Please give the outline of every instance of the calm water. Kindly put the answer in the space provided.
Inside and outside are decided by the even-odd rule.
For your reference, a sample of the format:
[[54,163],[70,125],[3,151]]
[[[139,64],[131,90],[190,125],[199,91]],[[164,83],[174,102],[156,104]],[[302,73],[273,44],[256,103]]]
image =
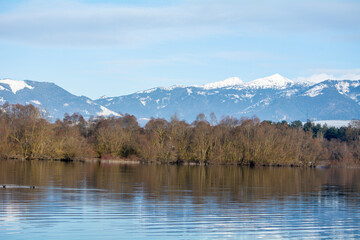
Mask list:
[[[360,238],[360,170],[356,169],[243,168],[239,167],[215,167],[120,165],[84,163],[0,161],[0,184],[7,184],[7,189],[0,188],[0,239],[195,239],[302,238],[306,239],[313,238]],[[30,189],[29,185],[35,185],[36,189]]]

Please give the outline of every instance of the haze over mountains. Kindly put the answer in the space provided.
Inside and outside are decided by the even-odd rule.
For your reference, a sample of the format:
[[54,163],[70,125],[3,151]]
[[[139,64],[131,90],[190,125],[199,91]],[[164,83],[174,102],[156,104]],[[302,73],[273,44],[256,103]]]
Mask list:
[[53,83],[30,81],[19,81],[7,79],[0,80],[0,104],[7,102],[11,104],[17,103],[24,104],[32,104],[39,108],[52,120],[63,118],[65,113],[71,114],[77,112],[87,118],[91,116],[116,116],[127,113],[135,115],[139,120],[146,120],[152,117],[170,119],[175,113],[180,120],[181,118],[191,123],[199,113],[204,113],[208,118],[213,111],[219,120],[222,116],[247,117],[257,116],[262,120],[282,121],[307,120],[348,120],[360,118],[360,80],[327,80],[319,83],[295,82],[278,74],[254,80],[250,82],[244,82],[236,77],[226,79],[222,81],[206,84],[202,86],[181,86],[159,87],[137,92],[129,95],[114,97],[104,97],[94,100],[84,96],[77,96],[72,94]]

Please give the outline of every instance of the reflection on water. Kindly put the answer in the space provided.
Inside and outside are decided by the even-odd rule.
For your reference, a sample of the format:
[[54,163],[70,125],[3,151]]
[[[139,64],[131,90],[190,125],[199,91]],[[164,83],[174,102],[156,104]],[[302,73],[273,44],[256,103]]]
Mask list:
[[6,184],[7,188],[0,188],[0,239],[145,239],[175,239],[279,238],[360,238],[360,171],[356,169],[245,168],[230,166],[219,166],[201,167],[197,166],[123,165],[84,163],[0,161],[0,184]]

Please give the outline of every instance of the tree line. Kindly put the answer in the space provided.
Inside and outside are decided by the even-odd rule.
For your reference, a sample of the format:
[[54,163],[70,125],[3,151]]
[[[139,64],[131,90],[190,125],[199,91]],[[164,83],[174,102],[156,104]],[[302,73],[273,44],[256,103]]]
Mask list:
[[80,114],[67,115],[62,119],[53,123],[45,119],[39,110],[32,105],[14,105],[4,104],[0,111],[0,157],[4,158],[25,159],[29,160],[35,159],[79,160],[88,158],[136,160],[143,162],[149,162],[183,164],[225,164],[248,165],[315,166],[321,164],[346,165],[354,165],[359,164],[360,156],[360,121],[354,121],[347,127],[338,128],[316,125],[309,121],[304,124],[300,121],[296,121],[289,123],[285,121],[281,122],[261,121],[257,117],[239,119],[227,116],[217,122],[215,114],[211,114],[209,122],[203,114],[199,114],[195,121],[190,124],[173,116],[170,121],[152,118],[144,127],[140,127],[135,116],[127,114],[121,117],[97,118],[84,119]]

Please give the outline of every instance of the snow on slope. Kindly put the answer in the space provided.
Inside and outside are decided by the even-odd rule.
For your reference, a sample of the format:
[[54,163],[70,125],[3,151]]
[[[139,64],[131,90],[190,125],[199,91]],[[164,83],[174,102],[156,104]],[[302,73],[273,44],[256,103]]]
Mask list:
[[[256,79],[250,82],[244,82],[238,77],[232,77],[221,81],[209,83],[201,86],[197,85],[190,86],[195,87],[202,88],[206,90],[210,90],[219,88],[230,87],[247,88],[245,87],[252,88],[274,88],[281,89],[294,84],[293,81],[278,74],[275,74],[270,76],[262,78]],[[136,92],[136,94],[140,94],[144,93],[148,94],[157,90],[158,89],[170,91],[176,88],[185,88],[185,86],[179,85],[173,85],[175,86],[154,88],[146,90]],[[189,95],[192,93],[187,90]]]
[[37,100],[33,100],[29,101],[37,105],[41,105],[41,102]]
[[167,91],[171,91],[177,88],[185,88],[185,86],[181,85],[171,85],[173,86],[163,87],[157,87],[149,89],[136,92],[135,94],[148,94],[160,89],[161,90]]
[[99,116],[104,116],[104,117],[113,115],[115,116],[119,116],[121,115],[104,107],[100,105],[101,110],[103,111],[95,113]]
[[[7,84],[10,88],[13,93],[16,94],[16,92],[25,88],[32,89],[33,89],[33,87],[27,84],[23,81],[8,79],[2,79],[4,80],[0,80],[0,83]],[[1,90],[3,90],[2,88]]]
[[338,128],[343,127],[348,127],[350,124],[352,120],[320,120],[318,121],[314,121],[314,124],[320,124],[322,126],[326,124],[329,127],[334,127]]
[[318,85],[312,88],[305,92],[306,93],[302,96],[305,96],[314,97],[322,94],[322,90],[326,88],[327,88],[329,87],[325,84],[321,84],[319,85]]
[[273,74],[275,75],[268,76],[268,77],[256,79],[248,83],[246,83],[246,87],[247,86],[255,88],[284,88],[289,85],[293,85],[294,83],[293,81],[280,75],[281,74]]
[[349,88],[350,84],[347,82],[340,82],[335,85],[335,86],[339,93],[341,94],[345,94],[349,92]]
[[274,88],[281,89],[294,84],[295,83],[291,80],[278,74],[275,74],[270,76],[253,80],[254,81],[247,82],[243,82],[240,78],[236,77],[229,78],[222,81],[206,84],[202,86],[201,87],[207,90],[225,87],[239,86],[241,88],[247,87],[250,88]]
[[207,84],[203,85],[202,87],[205,89],[213,89],[225,87],[238,85],[242,85],[244,83],[240,78],[236,77],[232,77],[224,80]]

